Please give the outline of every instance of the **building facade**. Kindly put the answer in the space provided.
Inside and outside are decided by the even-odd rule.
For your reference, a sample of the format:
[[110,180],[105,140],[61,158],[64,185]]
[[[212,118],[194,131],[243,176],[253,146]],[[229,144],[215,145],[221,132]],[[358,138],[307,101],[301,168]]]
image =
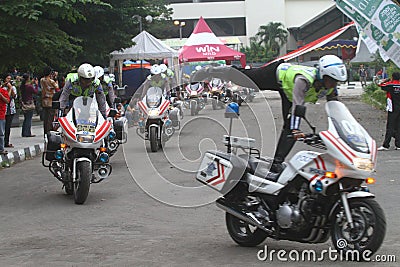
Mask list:
[[[281,54],[284,54],[321,37],[341,27],[350,22],[335,6],[334,0],[169,0],[170,6],[173,10],[173,20],[185,21],[185,25],[182,29],[182,34],[184,38],[190,36],[193,29],[200,16],[204,18],[210,27],[218,37],[237,37],[244,46],[249,45],[250,37],[255,36],[261,25],[266,25],[271,22],[281,22],[290,34],[286,46],[282,48]],[[359,36],[354,28],[345,32],[340,38],[343,39],[352,39]]]

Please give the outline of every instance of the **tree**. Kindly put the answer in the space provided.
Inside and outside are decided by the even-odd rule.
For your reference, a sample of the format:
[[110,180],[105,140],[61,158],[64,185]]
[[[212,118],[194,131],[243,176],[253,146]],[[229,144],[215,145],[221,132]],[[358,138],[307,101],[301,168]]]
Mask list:
[[143,20],[144,25],[154,27],[163,33],[162,22],[169,19],[172,11],[166,8],[165,0],[152,1],[148,0],[22,0],[18,1],[2,0],[0,4],[0,25],[13,25],[9,28],[3,26],[0,30],[0,52],[2,56],[0,63],[0,73],[8,72],[15,67],[23,71],[31,71],[40,72],[46,64],[62,71],[67,71],[73,65],[77,65],[85,61],[93,64],[106,65],[108,61],[108,56],[111,51],[132,45],[132,37],[138,34],[138,26],[131,16],[138,15],[144,17],[150,15],[155,18],[153,23],[149,25]]
[[80,11],[75,8],[77,4],[108,7],[108,5],[99,0],[38,0],[34,1],[28,0],[13,1],[9,0],[3,0],[0,4],[0,12],[3,14],[0,17],[0,25],[12,25],[12,27],[2,27],[0,30],[0,52],[2,56],[0,67],[1,72],[8,71],[15,67],[20,68],[24,71],[30,70],[37,71],[41,70],[47,64],[62,66],[66,65],[70,58],[74,58],[80,50],[79,40],[60,29],[57,20],[62,20],[74,22],[85,18]]
[[243,49],[240,51],[246,54],[246,58],[248,62],[267,62],[271,60],[276,58],[279,54],[280,47],[287,43],[287,38],[288,34],[284,26],[280,23],[276,23],[272,22],[270,23],[259,27],[257,34],[253,37],[250,38],[250,46]]
[[277,57],[279,55],[280,47],[284,45],[287,41],[288,33],[283,24],[279,22],[270,22],[269,24],[260,26],[258,31],[256,35],[260,38],[259,41],[266,49],[266,50],[271,52],[273,57]]

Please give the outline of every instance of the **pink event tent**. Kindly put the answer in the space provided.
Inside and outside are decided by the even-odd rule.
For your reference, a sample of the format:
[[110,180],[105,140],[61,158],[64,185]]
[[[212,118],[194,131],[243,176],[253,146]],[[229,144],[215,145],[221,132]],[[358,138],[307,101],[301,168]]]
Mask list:
[[216,36],[205,21],[201,16],[194,30],[189,38],[182,48],[179,52],[179,60],[182,62],[205,61],[214,60],[225,60],[227,61],[240,60],[242,67],[245,67],[246,61],[245,54],[230,48],[222,43]]

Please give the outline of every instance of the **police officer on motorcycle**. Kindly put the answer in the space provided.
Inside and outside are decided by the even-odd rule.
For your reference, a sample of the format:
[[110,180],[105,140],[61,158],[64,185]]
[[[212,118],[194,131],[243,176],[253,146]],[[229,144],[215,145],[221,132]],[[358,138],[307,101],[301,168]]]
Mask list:
[[100,82],[102,86],[105,97],[106,95],[106,100],[109,106],[112,107],[113,104],[116,97],[114,93],[113,87],[113,83],[111,78],[110,77],[105,75],[104,69],[100,66],[94,66],[95,72],[95,76]]
[[[316,103],[319,98],[325,97],[329,100],[337,100],[337,82],[343,82],[347,80],[347,75],[346,68],[341,59],[334,55],[326,55],[321,57],[316,67],[312,67],[299,65],[293,65],[279,61],[273,63],[259,68],[245,69],[240,69],[240,71],[250,78],[256,84],[260,90],[274,90],[278,91],[281,97],[284,125],[278,143],[274,158],[274,162],[270,171],[280,173],[283,168],[282,163],[293,147],[296,140],[297,139],[305,136],[299,129],[300,123],[300,118],[292,114],[296,105],[304,105],[305,102]],[[201,74],[197,74],[193,79],[199,80],[205,77],[211,77],[217,73],[221,75],[223,79],[232,81],[234,83],[251,88],[255,86],[249,82],[244,81],[238,77],[237,72],[231,68],[224,67],[217,71],[211,69]]]
[[104,118],[106,117],[106,98],[99,80],[95,79],[95,71],[93,66],[87,63],[83,63],[77,70],[77,75],[72,75],[70,79],[67,79],[59,99],[60,103],[60,109],[63,110],[67,107],[72,106],[69,104],[70,100],[71,104],[75,98],[81,96],[87,96],[92,97],[95,93],[99,109]]

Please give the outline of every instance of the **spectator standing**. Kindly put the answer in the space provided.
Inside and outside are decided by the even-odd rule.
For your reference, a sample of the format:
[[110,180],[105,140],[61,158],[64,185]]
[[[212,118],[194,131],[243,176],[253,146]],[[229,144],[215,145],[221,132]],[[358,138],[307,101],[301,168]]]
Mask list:
[[7,75],[4,80],[4,84],[1,86],[6,89],[10,98],[10,100],[7,106],[5,120],[4,144],[4,148],[5,147],[13,148],[14,147],[10,142],[10,135],[13,118],[16,113],[15,99],[17,98],[17,92],[16,87],[12,85],[11,80],[11,75]]
[[7,152],[8,151],[4,150],[4,141],[5,123],[5,117],[7,105],[8,104],[10,100],[7,89],[2,87],[0,87],[0,154],[4,154],[3,155],[7,154]]
[[359,77],[361,84],[361,86],[366,86],[367,84],[366,82],[368,74],[366,69],[365,68],[363,64],[361,64],[359,70]]
[[350,81],[352,76],[351,70],[352,66],[350,61],[349,59],[347,60],[345,66],[346,64],[347,78],[347,84],[350,85]]
[[[23,108],[24,119],[22,127],[22,137],[33,137],[36,135],[32,135],[31,130],[32,119],[35,108],[33,96],[37,94],[38,94],[38,80],[36,79],[32,85],[30,82],[30,77],[28,74],[24,74],[21,83],[20,87],[21,97],[22,106],[26,106],[28,108],[26,109]],[[33,108],[32,110],[32,106],[33,104]]]
[[391,138],[394,136],[395,140],[395,149],[400,151],[400,72],[394,72],[392,75],[392,80],[380,84],[381,89],[387,92],[387,117],[386,132],[384,141],[382,146],[378,148],[378,151],[385,151],[389,150]]
[[58,89],[59,88],[58,83],[51,78],[52,70],[49,66],[44,69],[44,76],[40,80],[42,99],[43,117],[43,121],[44,133],[45,135],[54,128],[52,124],[56,110],[52,108],[52,100],[55,93]]

